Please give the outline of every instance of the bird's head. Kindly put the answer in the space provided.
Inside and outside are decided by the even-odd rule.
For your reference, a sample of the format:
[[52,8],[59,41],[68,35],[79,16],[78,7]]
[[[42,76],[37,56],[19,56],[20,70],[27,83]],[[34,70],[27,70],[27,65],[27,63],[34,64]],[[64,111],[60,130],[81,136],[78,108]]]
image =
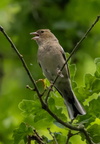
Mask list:
[[30,33],[31,35],[35,35],[34,36],[32,39],[36,40],[37,44],[45,44],[43,43],[53,40],[51,41],[55,40],[53,41],[59,41],[57,39],[52,32],[48,29],[39,29],[41,30],[36,30],[38,31]]

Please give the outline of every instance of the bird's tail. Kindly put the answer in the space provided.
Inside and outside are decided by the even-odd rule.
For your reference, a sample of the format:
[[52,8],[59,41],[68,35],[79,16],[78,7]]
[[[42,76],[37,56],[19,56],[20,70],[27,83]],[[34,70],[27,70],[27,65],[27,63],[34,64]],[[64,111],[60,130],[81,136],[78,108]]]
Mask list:
[[73,91],[68,92],[68,94],[65,90],[63,97],[64,97],[65,103],[67,107],[70,119],[74,119],[77,115],[84,115],[87,113],[85,111],[76,97],[73,92]]

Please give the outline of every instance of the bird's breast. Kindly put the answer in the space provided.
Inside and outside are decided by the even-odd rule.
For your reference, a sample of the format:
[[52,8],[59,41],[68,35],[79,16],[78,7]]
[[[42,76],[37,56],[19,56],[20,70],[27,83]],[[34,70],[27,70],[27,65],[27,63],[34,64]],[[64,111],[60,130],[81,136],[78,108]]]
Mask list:
[[[38,50],[38,58],[39,62],[43,68],[51,69],[55,69],[57,66],[58,63],[59,65],[60,56],[58,52],[54,49],[53,50],[52,46],[47,46],[46,48],[42,48]],[[61,67],[61,64],[60,65]]]
[[51,81],[53,81],[55,78],[57,74],[57,73],[62,67],[65,61],[64,60],[62,56],[61,52],[56,49],[54,48],[56,47],[48,46],[44,48],[43,47],[39,48],[38,53],[38,60],[42,68],[43,72],[47,78]]

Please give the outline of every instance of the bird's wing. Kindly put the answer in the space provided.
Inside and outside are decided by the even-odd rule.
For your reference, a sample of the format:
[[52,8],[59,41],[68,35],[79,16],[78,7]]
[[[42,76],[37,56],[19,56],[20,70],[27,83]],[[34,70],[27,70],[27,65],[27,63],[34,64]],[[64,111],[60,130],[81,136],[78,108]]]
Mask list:
[[[66,57],[65,53],[62,47],[61,48],[61,52],[63,57],[66,63],[67,58],[66,60]],[[70,74],[68,66],[68,64],[66,64],[68,72],[68,75],[70,79]]]

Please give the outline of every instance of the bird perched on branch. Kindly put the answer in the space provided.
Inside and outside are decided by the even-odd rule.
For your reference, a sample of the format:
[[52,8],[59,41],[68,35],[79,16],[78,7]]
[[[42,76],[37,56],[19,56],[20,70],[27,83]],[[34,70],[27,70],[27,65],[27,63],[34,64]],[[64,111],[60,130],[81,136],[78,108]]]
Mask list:
[[35,36],[31,39],[37,40],[36,41],[39,47],[38,50],[38,61],[42,69],[44,74],[48,80],[52,83],[55,79],[58,73],[59,75],[59,76],[55,83],[54,82],[54,86],[64,99],[65,103],[67,107],[70,119],[74,119],[78,114],[80,115],[84,115],[85,113],[85,112],[75,95],[72,90],[70,79],[70,77],[68,69],[68,65],[66,64],[61,72],[61,69],[64,64],[66,60],[66,57],[63,49],[59,43],[58,39],[55,36],[49,29],[40,29],[35,32],[29,33]]

